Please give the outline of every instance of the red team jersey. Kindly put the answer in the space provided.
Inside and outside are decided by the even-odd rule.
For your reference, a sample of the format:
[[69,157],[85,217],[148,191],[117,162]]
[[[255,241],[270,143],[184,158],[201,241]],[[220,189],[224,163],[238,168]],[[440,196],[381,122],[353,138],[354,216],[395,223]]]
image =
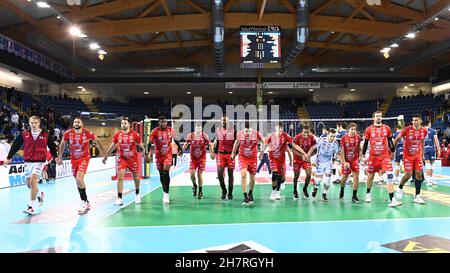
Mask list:
[[216,131],[216,138],[218,141],[218,152],[221,153],[231,153],[232,152],[235,139],[235,133],[233,129],[218,128]]
[[266,140],[266,144],[269,144],[268,148],[269,156],[275,160],[285,162],[285,154],[287,150],[288,143],[292,143],[292,139],[287,133],[283,132],[283,133],[277,136],[275,134],[271,134]]
[[[316,146],[316,141],[313,135],[311,133],[309,136],[305,137],[304,138],[303,134],[299,134],[295,136],[292,142],[296,144],[301,147],[304,151],[306,154],[315,144]],[[294,160],[298,161],[302,161],[302,158],[298,155],[295,152],[294,155]]]
[[246,134],[242,131],[238,132],[237,136],[237,140],[238,140],[240,145],[239,152],[239,156],[241,157],[252,158],[257,158],[257,148],[258,140],[264,141],[259,131],[252,130],[251,134]]
[[172,155],[172,140],[173,138],[176,134],[174,129],[170,127],[166,127],[165,131],[159,128],[161,127],[158,127],[153,129],[150,135],[150,142],[151,142],[155,143],[156,149],[155,153],[156,157],[161,157],[168,154]]
[[361,139],[362,138],[358,135],[351,137],[348,133],[341,138],[341,149],[343,149],[344,153],[345,159],[347,162],[356,161],[360,158],[359,157],[358,147],[360,147]]
[[114,144],[117,144],[117,151],[119,155],[120,158],[127,159],[135,159],[137,160],[138,153],[137,152],[137,145],[141,143],[141,138],[137,132],[133,131],[130,130],[129,133],[125,133],[122,129],[114,134],[113,141]]
[[370,156],[383,156],[390,155],[390,150],[388,144],[388,138],[393,136],[389,126],[383,124],[380,126],[376,126],[372,125],[365,129],[365,139],[369,140],[370,152]]
[[197,159],[201,159],[206,157],[206,150],[207,146],[210,142],[209,138],[207,134],[203,132],[199,135],[198,136],[193,133],[193,132],[187,135],[186,142],[191,145],[190,146],[190,154],[191,158]]
[[408,126],[401,131],[401,135],[404,139],[404,150],[403,152],[405,157],[418,157],[422,158],[423,154],[423,142],[426,137],[428,133],[427,129],[426,128],[414,129],[413,126]]
[[83,128],[81,133],[76,133],[75,129],[72,128],[64,133],[63,139],[65,142],[69,142],[70,156],[71,160],[75,160],[83,158],[90,158],[89,145],[90,140],[96,140],[97,138],[90,130]]

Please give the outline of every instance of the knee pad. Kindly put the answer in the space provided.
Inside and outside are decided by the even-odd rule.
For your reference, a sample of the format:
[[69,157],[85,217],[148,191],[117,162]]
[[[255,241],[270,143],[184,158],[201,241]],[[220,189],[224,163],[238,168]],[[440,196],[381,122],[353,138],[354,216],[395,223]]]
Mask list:
[[278,177],[278,173],[276,172],[272,172],[272,181],[277,181]]
[[388,171],[387,173],[386,171],[387,180],[387,184],[392,184],[393,182],[393,180],[394,176],[392,171]]

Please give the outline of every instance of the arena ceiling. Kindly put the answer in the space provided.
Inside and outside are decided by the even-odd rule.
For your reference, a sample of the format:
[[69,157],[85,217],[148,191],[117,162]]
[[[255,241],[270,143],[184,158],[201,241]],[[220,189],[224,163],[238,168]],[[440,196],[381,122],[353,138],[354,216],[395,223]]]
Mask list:
[[[91,50],[88,45],[69,35],[68,26],[55,16],[51,10],[36,7],[35,1],[21,0],[1,0],[0,5],[0,32],[58,60],[73,68],[80,75],[90,74],[89,68],[112,71],[130,67],[147,67],[196,65],[214,68],[215,59],[212,48],[211,25],[211,0],[81,0],[81,6],[69,6],[65,0],[53,0],[47,1],[54,9],[79,27],[91,40],[95,40],[108,53],[103,61],[99,60],[97,53]],[[387,60],[380,52],[391,40],[405,35],[415,25],[422,23],[449,5],[450,0],[381,0],[381,5],[370,5],[364,0],[319,0],[309,2],[309,38],[306,48],[290,66],[297,67],[317,65],[348,66],[368,66],[386,65],[407,61],[434,46],[450,42],[450,11],[434,20],[418,33],[415,39],[402,41],[401,47],[392,50]],[[240,25],[275,25],[282,27],[282,56],[288,53],[295,39],[296,27],[296,0],[224,0],[225,48],[225,65],[231,67],[236,66],[240,63],[239,30]],[[429,76],[438,68],[450,64],[450,55],[448,49],[435,52],[429,59],[407,66],[402,73],[415,76]]]

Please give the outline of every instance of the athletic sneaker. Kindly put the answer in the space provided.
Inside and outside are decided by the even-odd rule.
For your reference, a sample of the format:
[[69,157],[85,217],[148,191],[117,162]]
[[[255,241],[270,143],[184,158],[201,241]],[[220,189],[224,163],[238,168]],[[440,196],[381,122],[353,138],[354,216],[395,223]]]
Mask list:
[[228,200],[232,200],[233,198],[233,196],[231,192],[229,192],[228,195]]
[[309,197],[308,191],[305,189],[303,189],[303,195],[305,199],[308,199]]
[[197,185],[195,184],[192,188],[193,192],[193,196],[196,197],[197,195]]
[[118,206],[122,206],[123,204],[123,199],[121,198],[117,198],[114,204],[114,205]]
[[251,193],[250,192],[248,196],[249,204],[254,204],[253,194]]
[[280,189],[283,190],[285,190],[285,183],[283,183],[285,182],[281,183]]
[[378,184],[378,186],[382,186],[383,185],[383,181],[379,181]]
[[138,195],[135,195],[135,204],[140,204],[141,202],[141,198],[140,194],[136,194]]
[[89,202],[85,201],[81,201],[80,206],[80,208],[78,210],[78,214],[83,214],[87,212],[89,209],[90,211],[90,206]]
[[202,199],[203,197],[203,193],[204,192],[200,191],[198,193],[198,199]]
[[296,200],[298,200],[299,196],[298,197],[298,192],[296,191],[294,191],[293,195],[293,199]]
[[328,202],[327,194],[323,193],[322,196],[322,201],[327,202]]
[[403,194],[403,190],[399,188],[396,190],[396,198],[400,200],[402,199]]
[[353,197],[352,199],[352,203],[359,204],[361,204],[361,202],[357,197]]
[[276,192],[274,189],[271,193],[270,197],[268,198],[273,201],[276,200]]
[[40,193],[40,194],[37,195],[38,203],[40,207],[43,205],[44,201],[45,194],[42,190]]
[[432,187],[433,185],[433,181],[430,179],[427,180],[427,185],[428,187]]
[[245,197],[242,203],[243,206],[248,206],[249,205],[249,201],[248,197]]
[[29,205],[27,209],[22,212],[29,215],[36,215],[40,213],[41,211],[38,209],[34,209],[34,208],[30,206]]
[[277,191],[276,190],[275,195],[276,200],[281,200],[281,192],[279,191]]
[[170,203],[169,194],[167,193],[163,193],[163,198],[162,200],[164,204],[168,204]]
[[371,193],[366,193],[365,202],[370,203],[372,201],[371,197]]
[[337,180],[333,181],[333,184],[340,184],[341,180],[339,179],[335,179]]
[[395,197],[393,198],[392,199],[390,203],[389,202],[389,207],[393,207],[402,205],[402,203],[397,201]]
[[314,188],[312,193],[312,197],[315,198],[317,194],[318,190],[318,188]]
[[421,204],[425,204],[426,202],[422,199],[420,195],[416,195],[416,196],[413,201],[414,203]]

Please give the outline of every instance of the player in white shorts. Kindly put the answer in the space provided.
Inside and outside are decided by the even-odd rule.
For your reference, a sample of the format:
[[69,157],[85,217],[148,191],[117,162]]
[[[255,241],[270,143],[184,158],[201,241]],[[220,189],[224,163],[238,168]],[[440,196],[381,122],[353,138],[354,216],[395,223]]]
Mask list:
[[331,183],[331,178],[333,167],[333,160],[339,151],[339,145],[335,140],[336,134],[336,130],[332,128],[329,133],[326,139],[320,139],[317,144],[317,161],[316,176],[315,185],[314,189],[312,193],[313,198],[317,196],[318,188],[323,180],[324,189],[322,195],[322,201],[328,201],[327,192]]

